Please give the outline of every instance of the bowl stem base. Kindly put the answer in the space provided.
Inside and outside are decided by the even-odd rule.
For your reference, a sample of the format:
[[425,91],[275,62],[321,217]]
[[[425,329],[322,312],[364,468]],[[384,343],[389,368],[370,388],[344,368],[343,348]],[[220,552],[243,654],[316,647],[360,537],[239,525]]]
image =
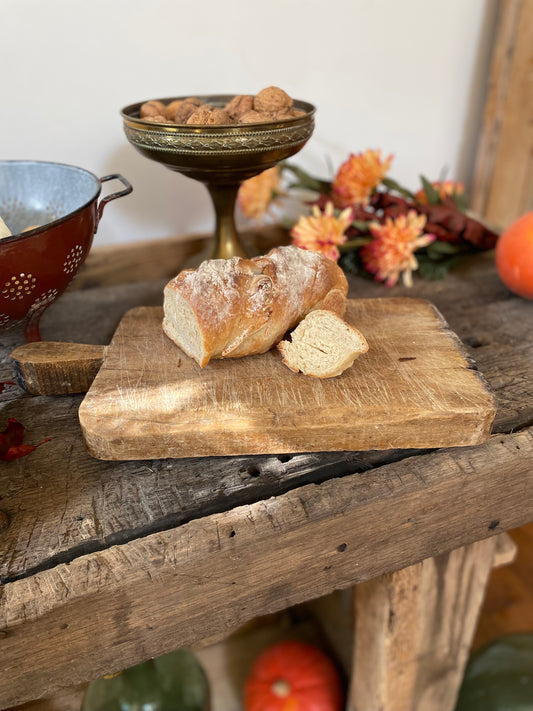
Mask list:
[[213,238],[202,251],[190,257],[184,264],[184,268],[195,268],[203,261],[207,259],[229,259],[233,257],[249,258],[259,253],[252,246],[243,244],[237,231],[235,223],[235,211],[237,196],[241,181],[234,183],[225,183],[205,182],[206,187],[209,193],[214,207],[216,222]]

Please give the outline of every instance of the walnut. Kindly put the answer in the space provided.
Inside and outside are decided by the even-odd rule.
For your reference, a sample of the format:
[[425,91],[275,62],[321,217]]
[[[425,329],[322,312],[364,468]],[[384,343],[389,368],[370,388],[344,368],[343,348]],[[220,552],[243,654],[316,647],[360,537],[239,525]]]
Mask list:
[[140,112],[140,117],[146,120],[159,123],[169,123],[197,125],[220,125],[238,123],[255,123],[284,120],[303,115],[305,112],[294,109],[292,98],[283,90],[273,85],[260,91],[255,97],[251,95],[237,95],[227,102],[224,108],[215,107],[194,96],[183,99],[176,99],[169,102],[166,106],[159,100],[150,100],[141,105]]
[[232,98],[231,101],[226,104],[225,109],[233,119],[237,120],[245,113],[253,109],[253,96],[249,95],[237,95]]
[[267,122],[272,120],[270,114],[266,112],[260,112],[253,109],[248,111],[239,117],[238,123],[252,123]]
[[204,125],[220,125],[233,123],[233,122],[229,114],[223,109],[216,107],[212,107],[208,105],[204,105],[197,108],[195,112],[191,114],[187,121],[187,124]]
[[165,115],[165,108],[164,104],[160,101],[156,100],[152,100],[143,103],[140,108],[139,114],[140,118],[144,118],[145,119],[151,116],[161,115]]
[[295,117],[295,112],[291,109],[282,109],[274,112],[270,112],[270,116],[271,120],[283,120]]
[[164,114],[169,120],[173,121],[177,110],[184,100],[174,100],[168,104],[165,108]]
[[173,119],[175,123],[180,124],[186,124],[190,116],[198,109],[198,105],[192,102],[187,99],[183,101],[177,109],[174,115]]
[[145,120],[148,121],[156,123],[168,123],[171,121],[164,115],[152,115],[154,116],[149,116],[145,117]]
[[202,100],[197,97],[192,96],[185,99],[183,100],[186,102],[191,103],[197,106],[200,106],[204,104]]
[[256,111],[271,112],[275,112],[284,109],[290,109],[293,104],[293,100],[288,94],[278,87],[271,86],[262,90],[255,96],[254,103],[254,108]]

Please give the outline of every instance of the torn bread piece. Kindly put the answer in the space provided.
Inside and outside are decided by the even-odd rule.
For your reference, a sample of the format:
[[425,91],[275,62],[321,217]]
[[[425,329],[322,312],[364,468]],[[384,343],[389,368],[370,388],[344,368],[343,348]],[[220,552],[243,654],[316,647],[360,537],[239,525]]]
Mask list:
[[0,217],[0,239],[6,238],[7,237],[12,236],[12,234],[10,230],[5,223],[1,216]]
[[278,343],[277,347],[282,356],[283,363],[292,370],[310,376],[320,378],[329,378],[338,376],[353,365],[355,359],[360,355],[368,351],[368,344],[364,336],[355,328],[345,322],[342,318],[332,311],[323,309],[317,309],[309,313],[298,325],[291,334],[291,340],[285,340]]

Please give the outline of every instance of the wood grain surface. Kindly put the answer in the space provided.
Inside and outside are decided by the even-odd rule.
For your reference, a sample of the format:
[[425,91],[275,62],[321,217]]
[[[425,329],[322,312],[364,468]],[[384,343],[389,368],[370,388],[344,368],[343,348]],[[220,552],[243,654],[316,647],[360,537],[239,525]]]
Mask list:
[[493,566],[497,538],[489,538],[384,576],[366,582],[354,588],[355,608],[354,664],[348,711],[454,711],[488,577]]
[[40,341],[26,344],[15,349],[11,354],[14,366],[17,383],[26,391],[34,395],[74,394],[87,392],[101,366],[105,355],[105,346],[69,343]]
[[531,69],[533,61],[533,2],[529,0],[502,0],[500,8],[483,124],[478,147],[471,204],[472,209],[483,216],[491,223],[503,229],[520,216],[533,208],[533,75]]
[[414,457],[367,472],[300,487],[285,494],[203,518],[102,550],[3,585],[0,601],[0,648],[0,709],[118,670],[176,648],[227,635],[246,621],[416,563],[527,522],[533,518],[532,430],[502,440],[493,436],[487,443],[473,447],[445,449]]
[[108,348],[105,361],[79,409],[80,424],[91,455],[106,460],[148,459],[255,454],[459,446],[479,443],[487,439],[495,412],[494,400],[480,374],[472,368],[457,339],[434,308],[422,299],[349,299],[345,319],[362,331],[369,343],[369,352],[359,357],[354,365],[337,378],[317,379],[294,373],[284,366],[276,349],[261,355],[237,359],[215,359],[202,369],[161,332],[162,308],[139,308],[126,314]]

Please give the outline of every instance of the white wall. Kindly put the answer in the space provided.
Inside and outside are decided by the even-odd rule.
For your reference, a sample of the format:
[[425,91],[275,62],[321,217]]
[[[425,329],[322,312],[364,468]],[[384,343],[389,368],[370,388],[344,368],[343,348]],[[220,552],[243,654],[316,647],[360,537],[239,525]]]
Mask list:
[[214,224],[212,210],[205,187],[142,157],[125,141],[119,112],[126,104],[162,96],[209,93],[255,93],[267,85],[279,85],[294,97],[310,101],[317,106],[317,126],[314,136],[297,158],[301,165],[326,178],[350,153],[374,147],[396,155],[391,176],[414,188],[420,172],[436,180],[445,169],[448,177],[470,181],[485,92],[497,11],[497,0],[270,0],[261,3],[253,0],[44,0],[0,0],[0,158],[54,160],[84,167],[99,176],[119,171],[134,185],[134,194],[107,205],[95,243],[100,244],[210,230]]

